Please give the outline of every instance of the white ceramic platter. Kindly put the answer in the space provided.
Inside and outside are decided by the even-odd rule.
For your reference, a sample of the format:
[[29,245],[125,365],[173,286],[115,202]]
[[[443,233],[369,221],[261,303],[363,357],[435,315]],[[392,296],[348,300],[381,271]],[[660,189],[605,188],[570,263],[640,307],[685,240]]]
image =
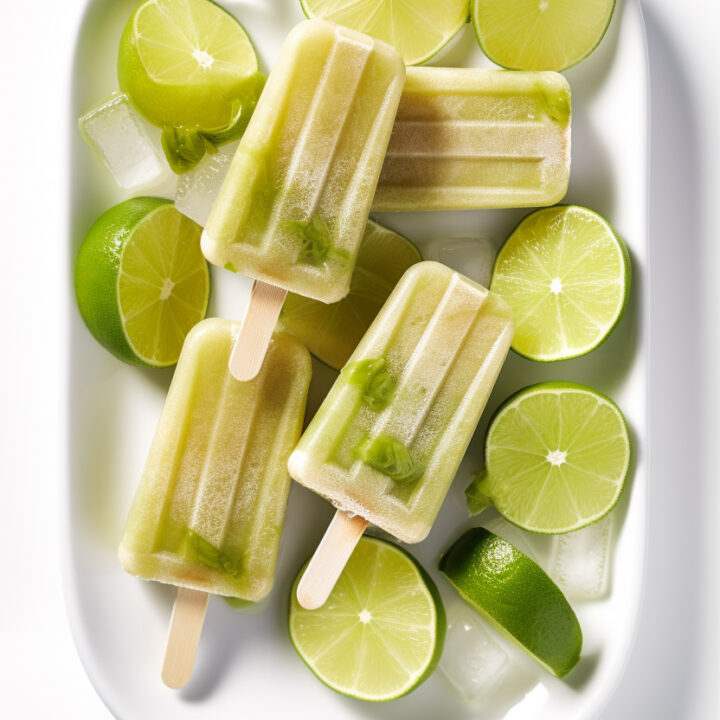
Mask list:
[[[514,390],[540,380],[571,380],[597,387],[618,401],[631,426],[635,444],[634,473],[618,508],[610,595],[602,601],[575,605],[585,636],[582,661],[564,682],[548,676],[516,652],[513,658],[537,675],[533,690],[488,715],[464,704],[439,672],[406,698],[384,705],[369,705],[337,695],[316,680],[292,649],[286,627],[288,592],[298,568],[316,546],[332,514],[330,505],[296,485],[291,491],[274,592],[260,607],[238,612],[216,597],[211,600],[192,682],[180,693],[167,689],[160,680],[160,667],[173,596],[172,588],[136,580],[123,572],[116,559],[116,550],[134,489],[138,481],[172,373],[126,367],[96,344],[75,311],[71,312],[68,439],[70,464],[65,481],[65,578],[71,624],[81,657],[99,694],[116,716],[128,719],[258,717],[367,718],[457,719],[475,717],[576,720],[598,716],[619,680],[630,651],[639,606],[646,549],[647,345],[648,288],[647,275],[647,69],[643,20],[636,0],[619,3],[608,33],[592,56],[566,74],[573,90],[572,173],[567,201],[585,205],[608,217],[628,243],[633,261],[633,289],[627,313],[606,344],[584,358],[555,364],[536,364],[511,354],[452,489],[428,539],[410,549],[435,578],[449,609],[460,601],[436,569],[439,556],[463,530],[481,521],[467,518],[462,491],[480,465],[485,422],[494,409]],[[90,0],[78,35],[71,104],[75,119],[116,89],[115,62],[120,31],[137,0]],[[422,249],[430,240],[452,236],[488,237],[497,247],[528,210],[389,214],[377,219],[407,235]],[[104,210],[125,197],[74,131],[71,138],[72,227],[67,250],[71,264],[86,230]],[[303,17],[297,0],[252,0],[222,3],[240,19],[254,41],[266,72],[271,67],[288,30]],[[242,315],[250,283],[214,268],[210,314],[239,319]],[[490,65],[478,48],[470,25],[433,63],[459,66]],[[316,408],[333,379],[333,373],[316,362],[309,412]]]

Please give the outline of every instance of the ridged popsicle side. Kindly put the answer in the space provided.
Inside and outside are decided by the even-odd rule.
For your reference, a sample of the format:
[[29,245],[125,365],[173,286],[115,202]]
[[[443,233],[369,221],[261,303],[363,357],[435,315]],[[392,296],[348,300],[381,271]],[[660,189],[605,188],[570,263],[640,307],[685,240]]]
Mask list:
[[[465,452],[508,351],[514,328],[510,309],[502,299],[438,262],[421,262],[408,270],[367,332],[289,459],[291,477],[345,510],[356,513],[405,542],[418,542],[428,534]],[[394,451],[399,443],[411,470],[399,481],[361,459],[357,450],[377,437],[389,438]],[[364,399],[366,388],[350,380],[349,371],[366,361],[381,361],[394,390],[386,407],[373,406]]]
[[492,208],[553,205],[565,196],[569,183],[571,111],[570,88],[563,75],[552,72],[511,72],[500,70],[444,68],[408,68],[406,83],[372,206],[373,211]]
[[144,578],[255,601],[265,596],[272,587],[290,480],[285,464],[300,434],[311,371],[309,353],[299,341],[284,333],[275,333],[259,375],[250,382],[238,382],[228,372],[228,361],[237,327],[227,320],[211,319],[199,323],[186,339],[120,545],[119,557],[127,571]]

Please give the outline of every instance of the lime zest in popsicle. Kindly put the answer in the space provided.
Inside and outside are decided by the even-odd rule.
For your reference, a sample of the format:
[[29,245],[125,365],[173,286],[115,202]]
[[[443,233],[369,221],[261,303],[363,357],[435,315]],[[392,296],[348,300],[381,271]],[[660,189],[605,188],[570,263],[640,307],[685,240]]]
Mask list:
[[385,434],[381,434],[374,438],[365,438],[359,442],[355,449],[356,456],[365,463],[401,484],[409,483],[418,479],[423,474],[424,469],[406,446],[391,436]]
[[538,82],[537,93],[538,112],[544,114],[554,121],[560,124],[566,124],[570,120],[571,114],[571,94],[569,89],[564,89],[552,92]]
[[334,249],[331,237],[331,233],[326,221],[319,217],[313,217],[306,221],[288,221],[285,226],[287,230],[297,236],[301,242],[302,246],[297,261],[308,263],[315,266],[323,265],[329,257],[347,259],[348,255],[345,251]]
[[192,530],[187,530],[186,537],[186,545],[188,552],[191,557],[204,565],[223,572],[236,578],[241,573],[242,567],[241,561],[232,557],[221,549],[217,548],[197,533]]
[[387,364],[385,358],[369,358],[364,360],[353,362],[346,366],[341,373],[348,384],[361,386],[363,390],[362,400],[364,404],[372,410],[379,412],[385,409],[391,401],[397,382],[387,369]]

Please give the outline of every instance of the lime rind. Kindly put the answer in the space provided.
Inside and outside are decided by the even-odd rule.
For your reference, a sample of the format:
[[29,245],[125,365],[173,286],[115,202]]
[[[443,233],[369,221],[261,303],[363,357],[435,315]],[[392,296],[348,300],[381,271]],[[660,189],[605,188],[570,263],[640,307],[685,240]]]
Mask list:
[[[434,671],[442,654],[447,622],[443,603],[438,589],[431,577],[409,553],[393,543],[370,536],[364,536],[358,545],[375,545],[379,551],[395,553],[415,579],[411,591],[399,595],[393,591],[381,604],[387,613],[388,601],[395,597],[413,598],[413,602],[422,601],[429,613],[430,623],[426,628],[414,628],[432,632],[432,652],[403,685],[381,693],[362,693],[333,681],[318,668],[316,661],[309,657],[303,639],[307,645],[307,634],[301,639],[296,629],[302,626],[303,618],[319,623],[315,650],[323,653],[328,644],[334,645],[333,638],[328,638],[332,631],[324,610],[339,594],[343,574],[325,606],[319,610],[307,611],[299,606],[296,596],[297,586],[308,564],[304,564],[293,584],[290,593],[288,627],[291,643],[302,660],[318,679],[337,693],[368,702],[386,702],[406,695],[423,683]],[[359,591],[370,588],[368,592],[373,593],[373,583],[377,582],[378,573],[382,571],[383,563],[378,560],[374,563],[363,568],[361,582],[350,581],[350,587]],[[407,640],[402,633],[402,621],[407,619],[402,613],[392,621],[395,649],[402,647],[411,651],[419,637],[408,633]],[[345,632],[349,634],[353,628],[347,624],[357,623],[352,619],[357,613],[358,607],[349,606],[346,600],[342,612]],[[361,652],[367,652],[367,648],[361,648],[352,658],[347,651],[342,653],[343,660],[355,664]],[[369,612],[373,612],[372,604],[368,603]],[[383,643],[373,642],[376,647]],[[413,627],[412,623],[408,623],[409,628]],[[356,671],[360,666],[354,665]],[[360,601],[355,597],[356,604]]]
[[[554,71],[561,72],[574,66],[588,57],[597,47],[605,36],[613,16],[617,0],[604,1],[607,11],[603,26],[594,33],[593,38],[582,51],[576,52],[572,58],[538,64],[534,63],[526,63],[516,58],[513,62],[491,49],[485,37],[486,33],[481,30],[478,9],[483,0],[471,0],[471,15],[470,19],[473,25],[475,36],[482,51],[491,61],[503,68],[510,70],[545,71]],[[537,47],[537,43],[525,42],[529,33],[518,30],[516,37],[522,37],[525,45]],[[508,47],[509,43],[501,43],[504,51]],[[577,24],[573,23],[573,28],[577,34]],[[534,2],[534,6],[542,3]],[[556,30],[552,35],[557,36]]]
[[531,656],[549,672],[558,677],[565,677],[579,661],[582,649],[582,631],[577,617],[560,589],[538,564],[507,541],[482,527],[476,527],[464,533],[441,558],[439,568],[465,601],[493,625],[498,631]]
[[[393,46],[400,52],[406,65],[410,66],[423,64],[439,53],[457,34],[470,19],[469,0],[453,0],[440,4],[433,0],[407,0],[403,3],[394,4],[385,0],[353,0],[342,3],[335,0],[300,0],[302,10],[307,18],[319,17],[367,34]],[[399,17],[402,12],[408,17]]]
[[[484,509],[479,499],[488,498],[492,504],[507,521],[524,530],[538,534],[562,534],[574,531],[598,521],[604,517],[616,506],[628,477],[632,462],[632,446],[629,426],[623,414],[615,402],[605,394],[579,383],[553,381],[538,383],[519,390],[507,399],[496,411],[490,421],[486,437],[485,454],[486,469],[478,474],[466,489],[466,503],[471,514],[476,514]],[[545,394],[564,394],[573,392],[583,394],[599,405],[606,407],[615,421],[618,434],[612,440],[620,439],[621,465],[614,478],[615,490],[597,511],[579,515],[574,523],[550,526],[531,522],[519,516],[516,499],[509,497],[505,491],[507,480],[505,473],[493,472],[494,461],[491,456],[494,434],[507,413],[530,397]],[[602,438],[597,444],[599,449],[607,450],[599,444],[607,441]],[[583,426],[576,436],[585,430]],[[587,426],[589,418],[583,422]],[[540,502],[538,495],[535,504]],[[511,473],[510,482],[514,479]]]
[[[511,348],[519,355],[533,361],[547,363],[577,358],[592,352],[605,342],[621,320],[628,306],[631,289],[632,275],[632,264],[627,246],[620,235],[607,220],[594,211],[584,206],[559,204],[548,208],[542,208],[531,213],[521,220],[510,234],[498,253],[494,264],[489,288],[506,298],[516,315],[516,329]],[[525,314],[518,318],[517,300],[507,291],[503,292],[502,282],[507,282],[507,275],[498,269],[506,260],[505,256],[511,249],[516,250],[524,239],[517,233],[524,232],[527,225],[554,213],[574,214],[582,213],[606,231],[606,238],[611,240],[616,251],[618,263],[621,267],[620,277],[615,278],[622,290],[619,300],[615,299],[612,317],[604,325],[591,340],[580,346],[561,352],[556,349],[531,350],[528,346],[532,339],[528,340],[521,326],[532,317],[533,326],[537,328],[537,314]],[[535,332],[535,342],[547,346],[551,334],[547,332],[548,328],[543,327]],[[561,331],[567,334],[567,328],[561,328],[556,316],[550,321],[553,333]],[[520,278],[515,277],[512,282],[517,286],[520,282]],[[534,281],[528,277],[524,282],[530,286]],[[526,299],[532,299],[529,294]]]

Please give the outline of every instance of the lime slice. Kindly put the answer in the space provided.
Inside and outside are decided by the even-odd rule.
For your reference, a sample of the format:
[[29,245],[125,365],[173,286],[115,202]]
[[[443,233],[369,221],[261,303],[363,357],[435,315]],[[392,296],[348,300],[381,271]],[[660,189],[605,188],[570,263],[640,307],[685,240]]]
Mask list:
[[495,0],[472,0],[472,19],[479,44],[487,56],[494,62],[509,69],[526,70],[564,70],[581,61],[592,52],[602,39],[609,25],[615,6],[615,0],[518,0],[502,2]]
[[629,470],[631,450],[628,428],[621,411],[608,397],[588,387],[571,383],[538,383],[521,390],[504,403],[490,423],[486,439],[485,456],[486,470],[477,476],[466,492],[471,512],[480,510],[490,501],[506,519],[526,530],[539,533],[565,533],[581,528],[604,517],[617,502]]
[[398,50],[407,65],[415,65],[427,61],[441,49],[460,29],[469,17],[469,0],[445,0],[441,2],[434,0],[404,0],[400,2],[392,0],[301,0],[302,8],[306,16],[326,19],[367,34],[392,45]]
[[301,658],[321,681],[339,693],[367,701],[380,702],[395,699],[415,689],[432,673],[441,655],[446,627],[445,611],[437,588],[429,576],[409,554],[392,543],[364,536],[359,542],[328,600],[321,608],[310,611],[301,608],[296,598],[296,589],[304,567],[292,587],[289,614],[289,629],[291,641]]
[[547,670],[558,677],[566,676],[578,662],[582,647],[582,632],[575,614],[560,590],[545,572],[532,560],[508,542],[479,526],[462,535],[441,559],[439,567],[462,597],[501,632],[534,658]]
[[291,293],[286,298],[280,317],[285,329],[300,339],[314,356],[335,369],[342,368],[367,330],[394,287],[407,269],[422,259],[416,247],[404,237],[372,221],[368,221],[352,277],[348,295],[337,303],[327,304]]
[[118,64],[119,85],[142,115],[158,126],[185,127],[211,131],[229,127],[237,115],[239,102],[256,90],[258,63],[254,49],[245,31],[233,16],[209,0],[147,0],[136,9],[126,25],[120,41]]
[[539,210],[526,217],[509,237],[496,258],[490,289],[501,295],[509,304],[514,312],[515,330],[512,346],[515,351],[530,359],[540,361],[554,361],[580,356],[594,349],[604,341],[622,316],[628,300],[630,288],[630,259],[625,245],[606,220],[593,211],[577,206],[558,206]]
[[80,248],[75,267],[75,290],[80,313],[94,337],[115,356],[130,364],[164,367],[176,364],[185,337],[191,328],[205,316],[209,294],[209,271],[200,249],[201,227],[177,211],[169,200],[142,197],[128,200],[115,206],[102,215],[89,231]]

